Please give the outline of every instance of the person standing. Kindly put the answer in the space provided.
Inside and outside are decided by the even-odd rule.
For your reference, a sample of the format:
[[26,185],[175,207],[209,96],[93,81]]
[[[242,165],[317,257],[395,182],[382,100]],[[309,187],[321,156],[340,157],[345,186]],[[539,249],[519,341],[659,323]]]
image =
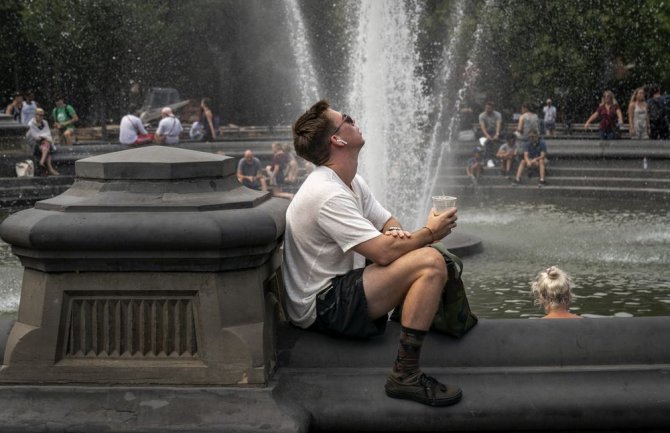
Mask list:
[[387,313],[402,303],[401,327],[397,357],[384,387],[388,397],[411,400],[434,406],[444,406],[456,403],[461,399],[462,391],[456,386],[443,384],[420,370],[420,355],[424,340],[437,310],[448,275],[444,258],[437,250],[428,246],[448,235],[456,226],[456,208],[435,215],[431,210],[423,227],[411,233],[403,229],[401,223],[377,201],[365,181],[357,172],[359,153],[366,142],[352,117],[331,109],[327,101],[321,100],[308,109],[293,125],[294,148],[299,155],[317,166],[301,186],[287,210],[283,268],[284,283],[287,294],[287,313],[291,322],[298,327],[328,334],[356,338],[373,337],[384,333],[388,320]]
[[37,103],[34,100],[34,94],[32,91],[28,91],[24,94],[24,98],[21,109],[21,123],[27,126],[34,117],[35,116],[35,112],[38,107]]
[[662,99],[660,87],[654,86],[651,91],[652,97],[647,100],[648,112],[650,127],[650,138],[655,140],[660,139],[666,140],[670,138],[670,129],[667,109]]
[[613,92],[606,90],[603,94],[600,104],[596,110],[588,119],[584,125],[584,129],[587,129],[590,123],[599,118],[600,120],[599,128],[600,138],[603,140],[608,140],[617,139],[618,126],[623,124],[623,117],[620,107],[615,98]]
[[645,98],[645,91],[643,87],[639,87],[632,94],[628,108],[629,131],[631,139],[648,139],[650,126],[648,111],[648,105]]
[[74,124],[79,120],[77,113],[71,105],[65,104],[63,96],[58,96],[55,101],[56,107],[52,110],[52,115],[54,122],[54,127],[57,128],[59,136],[59,143],[61,146],[65,144],[71,149],[75,141],[75,128]]
[[162,118],[155,133],[155,141],[159,144],[178,144],[180,135],[182,131],[182,125],[179,119],[175,117],[170,107],[165,107],[161,109],[161,116]]
[[547,98],[546,105],[543,109],[544,118],[543,119],[544,127],[546,136],[550,137],[555,135],[556,122],[557,118],[557,112],[556,107],[552,105],[552,100]]
[[205,98],[201,99],[201,112],[199,122],[202,126],[203,130],[203,135],[200,141],[207,142],[213,141],[217,137],[218,121],[217,117],[214,112],[211,98]]

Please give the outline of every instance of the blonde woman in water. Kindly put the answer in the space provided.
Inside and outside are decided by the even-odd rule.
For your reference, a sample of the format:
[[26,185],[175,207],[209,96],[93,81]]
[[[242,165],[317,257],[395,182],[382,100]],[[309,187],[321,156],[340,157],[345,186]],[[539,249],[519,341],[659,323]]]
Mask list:
[[560,318],[581,318],[580,316],[569,312],[569,306],[573,297],[572,290],[574,284],[570,276],[562,270],[554,265],[538,274],[531,286],[531,292],[535,298],[536,304],[542,306],[546,314],[543,318],[547,319]]

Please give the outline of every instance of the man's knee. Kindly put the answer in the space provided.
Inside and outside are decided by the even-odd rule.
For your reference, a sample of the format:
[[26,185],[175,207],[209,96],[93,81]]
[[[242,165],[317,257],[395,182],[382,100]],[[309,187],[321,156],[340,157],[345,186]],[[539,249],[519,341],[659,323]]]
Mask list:
[[433,247],[426,247],[421,250],[422,264],[424,268],[424,271],[430,273],[434,277],[438,278],[446,282],[448,273],[445,261],[441,253]]

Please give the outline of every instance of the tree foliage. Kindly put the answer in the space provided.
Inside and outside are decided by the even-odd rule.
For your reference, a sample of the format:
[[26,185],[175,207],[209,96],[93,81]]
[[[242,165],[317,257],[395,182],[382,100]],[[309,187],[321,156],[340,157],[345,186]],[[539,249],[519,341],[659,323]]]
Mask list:
[[[51,109],[55,94],[63,94],[76,108],[85,123],[94,124],[117,118],[127,110],[131,85],[136,82],[145,90],[153,86],[177,88],[185,98],[214,97],[225,123],[287,123],[295,117],[295,64],[286,27],[294,24],[296,17],[286,16],[283,1],[247,0],[114,0],[5,0],[0,3],[0,19],[3,23],[0,56],[5,72],[0,78],[0,94],[6,97],[16,90],[34,89],[39,103]],[[454,37],[461,41],[453,59],[456,81],[461,80],[466,60],[474,60],[479,74],[470,95],[475,105],[492,98],[506,115],[517,110],[524,100],[539,106],[548,96],[556,101],[563,120],[582,121],[592,111],[604,89],[612,89],[624,105],[635,87],[659,82],[665,90],[670,87],[670,51],[666,50],[670,35],[670,3],[666,0],[600,0],[566,1],[542,0],[425,0],[420,37],[423,72],[427,78],[427,92],[433,91],[430,84],[439,78],[445,48]],[[354,40],[355,0],[298,0],[310,38],[317,72],[325,97],[340,98],[346,93],[349,46]],[[459,35],[455,34],[454,12],[460,6],[465,12]],[[480,44],[475,44],[474,35],[481,31]]]

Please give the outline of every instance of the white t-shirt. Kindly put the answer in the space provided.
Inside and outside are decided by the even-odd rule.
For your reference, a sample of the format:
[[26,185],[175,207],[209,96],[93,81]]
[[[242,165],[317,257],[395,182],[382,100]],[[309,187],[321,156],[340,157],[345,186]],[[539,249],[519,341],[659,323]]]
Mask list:
[[165,144],[177,144],[179,141],[179,136],[182,131],[182,127],[181,123],[177,117],[169,116],[162,119],[159,123],[156,133],[158,135],[165,136]]
[[380,231],[392,215],[375,199],[363,178],[357,175],[352,182],[352,189],[348,188],[336,173],[328,167],[318,166],[307,178],[293,199],[287,211],[283,269],[284,283],[288,299],[287,312],[292,323],[303,328],[309,327],[316,319],[315,296],[329,285],[331,278],[365,266],[365,258],[353,251],[353,247],[381,235]]
[[21,120],[22,124],[27,126],[34,117],[36,112],[37,106],[35,101],[27,102],[29,101],[24,101],[21,110]]
[[119,141],[121,144],[125,144],[129,145],[135,143],[138,137],[138,134],[147,134],[147,132],[139,117],[131,114],[126,114],[122,119],[120,124],[119,135]]
[[556,108],[553,106],[546,106],[543,108],[544,116],[544,121],[549,123],[554,122],[556,121],[556,117],[557,113],[556,112]]

